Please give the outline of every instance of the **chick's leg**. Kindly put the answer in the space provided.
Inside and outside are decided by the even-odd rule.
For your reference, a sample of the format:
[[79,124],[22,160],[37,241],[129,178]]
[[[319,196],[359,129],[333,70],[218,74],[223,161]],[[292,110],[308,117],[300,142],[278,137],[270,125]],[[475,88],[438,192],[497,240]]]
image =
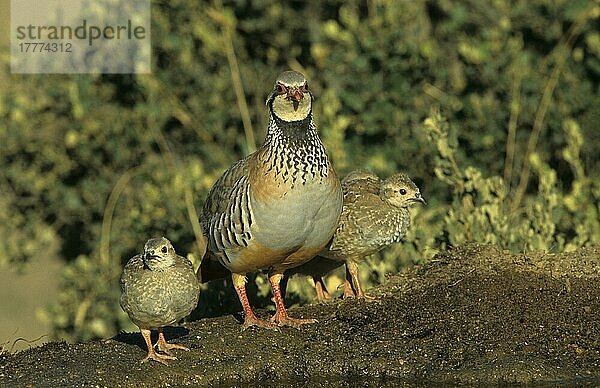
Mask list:
[[[351,281],[354,292],[357,298],[362,299],[368,301],[372,301],[376,298],[363,292],[360,282],[358,271],[358,263],[353,260],[348,260],[346,263],[346,273],[347,271],[346,279],[346,283]],[[350,279],[347,278],[350,277]]]
[[331,295],[329,293],[326,287],[322,277],[318,276],[312,276],[315,285],[315,289],[318,301],[323,303],[326,302],[331,299]]
[[170,350],[173,349],[179,349],[187,351],[189,351],[189,348],[183,345],[175,344],[168,343],[165,339],[162,327],[158,329],[159,337],[157,343],[158,350],[169,355],[170,355]]
[[148,349],[148,353],[146,357],[140,361],[144,363],[150,360],[156,361],[165,365],[168,365],[166,360],[172,360],[176,359],[176,357],[155,352],[154,348],[151,341],[151,330],[147,329],[140,329],[141,333],[146,343]]
[[343,297],[344,299],[348,298],[352,298],[356,296],[356,295],[351,284],[351,281],[347,278],[349,278],[349,274],[347,273],[346,277],[347,277],[344,282],[343,287],[344,288]]

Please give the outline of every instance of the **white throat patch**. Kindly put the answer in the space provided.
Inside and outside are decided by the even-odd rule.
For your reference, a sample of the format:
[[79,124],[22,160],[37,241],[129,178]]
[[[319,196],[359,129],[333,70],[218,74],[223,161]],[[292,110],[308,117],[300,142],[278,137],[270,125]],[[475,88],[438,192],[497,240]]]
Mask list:
[[279,95],[274,98],[272,103],[273,113],[280,119],[287,122],[303,120],[307,117],[311,110],[312,100],[310,93],[305,93],[303,99],[299,103],[297,110],[293,109],[292,101],[286,99],[286,95]]

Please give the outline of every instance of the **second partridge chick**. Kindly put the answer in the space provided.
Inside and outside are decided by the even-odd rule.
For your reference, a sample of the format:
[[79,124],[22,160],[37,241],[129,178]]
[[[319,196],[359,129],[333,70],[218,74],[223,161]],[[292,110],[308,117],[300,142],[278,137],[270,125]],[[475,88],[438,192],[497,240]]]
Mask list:
[[[186,346],[166,342],[162,328],[175,323],[190,314],[198,302],[200,287],[195,275],[192,264],[188,259],[177,255],[173,247],[168,239],[162,237],[148,240],[144,247],[144,252],[131,258],[125,267],[120,280],[121,293],[120,305],[134,323],[139,327],[148,349],[148,354],[142,361],[154,360],[166,364],[166,360],[177,359],[168,352],[172,349],[190,350]],[[151,341],[151,329],[157,329],[159,334],[157,345],[160,354],[155,351]]]
[[418,188],[405,173],[397,173],[382,181],[374,174],[362,171],[354,171],[341,180],[344,196],[342,213],[340,217],[339,224],[329,245],[312,260],[288,271],[288,275],[301,274],[312,276],[315,283],[317,297],[321,302],[330,298],[322,278],[324,275],[343,264],[346,264],[346,280],[344,284],[344,297],[354,296],[364,299],[374,299],[363,292],[358,275],[358,267],[361,260],[402,239],[410,225],[409,207],[416,202],[426,203]]

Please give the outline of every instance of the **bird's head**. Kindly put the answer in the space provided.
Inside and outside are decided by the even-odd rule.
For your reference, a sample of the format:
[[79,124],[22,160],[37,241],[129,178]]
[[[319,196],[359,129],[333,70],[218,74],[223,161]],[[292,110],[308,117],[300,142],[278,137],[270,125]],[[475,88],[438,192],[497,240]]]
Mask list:
[[424,204],[426,204],[425,200],[422,196],[419,189],[407,175],[403,173],[397,173],[392,175],[382,182],[380,189],[380,193],[383,199],[392,206],[408,208],[411,205],[417,202]]
[[305,120],[311,112],[312,106],[312,96],[309,90],[308,83],[303,74],[295,71],[285,71],[278,76],[273,90],[267,100],[267,104],[270,108],[271,112],[280,119],[287,122]]
[[160,270],[169,267],[173,264],[176,253],[170,241],[163,237],[158,238],[153,238],[148,240],[145,245],[142,257],[146,267],[151,270]]

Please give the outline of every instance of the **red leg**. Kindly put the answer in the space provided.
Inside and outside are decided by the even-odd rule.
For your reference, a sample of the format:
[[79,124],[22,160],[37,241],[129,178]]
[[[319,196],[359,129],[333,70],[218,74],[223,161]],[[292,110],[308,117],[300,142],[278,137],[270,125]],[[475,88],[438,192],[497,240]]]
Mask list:
[[275,325],[268,321],[257,318],[250,306],[247,296],[245,287],[246,279],[245,275],[232,274],[233,283],[243,308],[245,317],[244,322],[242,326],[242,330],[246,330],[248,327],[255,326],[272,329],[278,329]]
[[276,304],[276,311],[275,315],[270,320],[282,326],[291,326],[297,328],[304,324],[315,323],[318,321],[315,319],[306,319],[292,318],[287,315],[287,311],[285,307],[279,284],[283,275],[278,273],[276,274],[270,274],[269,279],[273,292],[275,304]]
[[170,355],[156,353],[151,342],[151,330],[147,329],[140,329],[141,333],[146,343],[148,349],[148,353],[146,357],[140,361],[143,363],[152,360],[159,362],[167,366],[167,360],[173,360],[177,358]]

